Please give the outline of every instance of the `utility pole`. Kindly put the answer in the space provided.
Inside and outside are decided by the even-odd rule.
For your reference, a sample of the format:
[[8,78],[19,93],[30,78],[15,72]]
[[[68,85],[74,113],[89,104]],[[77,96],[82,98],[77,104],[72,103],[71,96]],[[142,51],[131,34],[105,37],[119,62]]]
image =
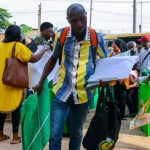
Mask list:
[[39,4],[38,13],[38,34],[40,34],[40,30],[41,20],[41,3]]
[[141,21],[140,28],[140,32],[142,32],[142,15],[143,17],[142,10],[142,5],[143,3],[141,1]]
[[136,33],[136,0],[133,0],[133,33]]
[[92,5],[92,0],[91,0],[90,5],[90,18],[89,27],[91,27],[92,21],[92,8],[93,10]]

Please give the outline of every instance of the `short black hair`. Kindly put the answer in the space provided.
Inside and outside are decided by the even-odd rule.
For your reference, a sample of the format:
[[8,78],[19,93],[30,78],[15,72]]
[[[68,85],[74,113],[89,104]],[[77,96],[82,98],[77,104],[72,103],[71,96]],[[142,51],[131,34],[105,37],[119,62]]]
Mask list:
[[70,12],[71,11],[75,9],[76,7],[80,7],[83,11],[84,12],[86,12],[84,7],[82,7],[84,6],[78,3],[74,3],[70,5],[67,10],[67,17]]
[[5,32],[5,37],[3,41],[3,42],[7,43],[5,42],[13,42],[14,41],[19,42],[21,39],[21,31],[19,26],[15,25],[12,25],[8,26],[8,27]]
[[122,52],[124,52],[128,50],[127,47],[127,46],[124,40],[122,39],[117,39],[115,40],[114,41],[114,42],[121,51]]
[[40,31],[43,31],[45,29],[53,28],[53,24],[49,22],[43,22],[40,26]]
[[107,41],[109,42],[107,43],[108,47],[111,47],[114,42],[113,40],[109,40],[111,41]]

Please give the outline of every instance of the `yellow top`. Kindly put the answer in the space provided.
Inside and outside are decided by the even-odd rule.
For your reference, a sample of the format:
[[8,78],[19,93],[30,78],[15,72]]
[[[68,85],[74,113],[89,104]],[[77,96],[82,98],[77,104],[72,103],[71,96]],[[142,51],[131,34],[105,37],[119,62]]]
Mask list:
[[[22,100],[23,93],[23,89],[17,88],[10,86],[4,85],[2,82],[2,77],[5,66],[5,62],[6,58],[7,58],[11,57],[12,49],[13,46],[15,42],[10,42],[6,43],[2,42],[0,44],[0,112],[9,112],[15,110],[20,104]],[[15,57],[24,62],[28,62],[30,60],[32,53],[26,46],[19,42],[17,42],[16,45],[15,53]]]

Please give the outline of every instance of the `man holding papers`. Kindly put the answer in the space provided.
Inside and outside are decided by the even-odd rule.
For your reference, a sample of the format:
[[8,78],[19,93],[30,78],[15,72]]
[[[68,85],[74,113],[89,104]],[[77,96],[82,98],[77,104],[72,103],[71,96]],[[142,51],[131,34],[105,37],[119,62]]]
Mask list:
[[[53,99],[51,111],[51,129],[50,146],[50,150],[61,150],[61,143],[63,127],[65,121],[69,112],[70,112],[71,116],[71,126],[70,137],[69,150],[80,150],[80,144],[81,146],[83,124],[87,115],[90,100],[92,100],[93,92],[87,89],[85,85],[87,81],[94,71],[94,64],[96,56],[96,52],[100,58],[107,57],[107,53],[106,53],[103,39],[101,35],[97,35],[93,29],[87,27],[87,14],[84,7],[79,4],[73,4],[68,7],[67,12],[67,19],[70,25],[68,32],[65,39],[65,41],[62,45],[59,36],[56,44],[55,49],[53,54],[51,58],[50,58],[45,66],[43,73],[38,85],[35,89],[39,92],[41,91],[43,84],[45,79],[48,75],[53,69],[56,63],[57,59],[61,57],[61,63],[59,69],[60,73],[58,81],[53,87],[53,91],[55,95]],[[91,39],[93,39],[94,44],[92,43]],[[92,33],[93,37],[90,37]],[[95,48],[93,45],[95,44]]]

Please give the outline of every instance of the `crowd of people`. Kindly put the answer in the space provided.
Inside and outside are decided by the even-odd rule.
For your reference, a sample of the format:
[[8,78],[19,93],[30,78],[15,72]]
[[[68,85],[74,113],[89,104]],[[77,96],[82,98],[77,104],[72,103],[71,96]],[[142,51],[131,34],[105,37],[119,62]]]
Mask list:
[[[53,86],[54,97],[52,103],[50,116],[51,124],[50,129],[51,133],[50,137],[49,146],[49,150],[61,150],[61,143],[64,123],[69,113],[70,115],[70,135],[69,150],[80,150],[82,139],[82,131],[84,122],[88,113],[89,105],[93,96],[93,92],[85,86],[87,81],[94,71],[96,59],[102,59],[108,57],[113,57],[125,53],[126,56],[139,56],[139,61],[134,66],[128,79],[119,80],[109,84],[109,85],[114,87],[114,96],[117,102],[117,105],[120,111],[121,119],[124,119],[129,116],[134,117],[138,112],[138,85],[135,81],[138,76],[145,76],[150,74],[150,36],[146,35],[140,38],[139,41],[142,46],[142,49],[138,49],[135,41],[131,41],[126,43],[121,39],[117,39],[113,41],[106,43],[102,35],[97,33],[92,29],[87,27],[87,14],[84,7],[80,4],[71,4],[67,10],[67,19],[70,26],[69,28],[61,28],[56,34],[53,29],[53,24],[49,22],[42,23],[40,27],[41,34],[33,40],[29,41],[25,39],[21,40],[21,35],[20,28],[16,25],[10,25],[5,32],[5,38],[0,44],[0,92],[1,90],[0,99],[0,141],[2,141],[10,138],[9,136],[4,134],[4,123],[8,112],[12,112],[13,138],[10,144],[16,144],[21,142],[21,139],[18,134],[20,115],[20,110],[22,102],[23,90],[18,88],[5,85],[2,81],[3,72],[4,72],[6,58],[11,57],[12,49],[13,45],[16,43],[15,57],[21,61],[34,63],[38,61],[48,49],[52,49],[53,54],[44,67],[43,73],[38,85],[33,89],[39,93],[40,93],[42,89],[44,81],[53,69],[58,59],[60,60],[60,66],[57,73],[57,81]],[[44,45],[48,45],[38,53],[34,53],[37,49],[38,45]],[[126,104],[129,110],[129,114],[125,114],[125,108]],[[64,40],[62,43],[62,38],[64,35]],[[104,86],[103,82],[100,86]],[[107,53],[109,49],[109,56]],[[66,32],[66,34],[62,34]]]

